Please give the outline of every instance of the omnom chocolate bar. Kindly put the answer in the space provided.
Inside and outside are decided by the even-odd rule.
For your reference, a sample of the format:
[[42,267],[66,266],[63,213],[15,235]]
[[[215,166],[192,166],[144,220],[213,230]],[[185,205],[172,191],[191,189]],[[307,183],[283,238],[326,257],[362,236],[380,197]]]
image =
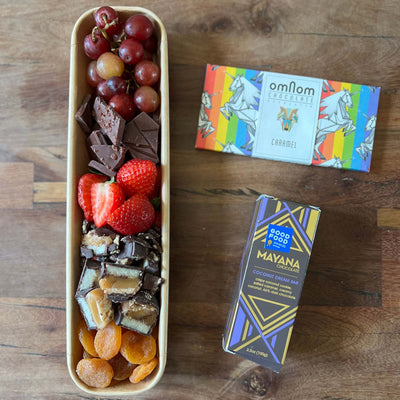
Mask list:
[[370,168],[377,117],[380,87],[348,83],[337,81],[284,74],[274,72],[213,65],[207,65],[198,123],[196,148],[287,162],[368,172]]

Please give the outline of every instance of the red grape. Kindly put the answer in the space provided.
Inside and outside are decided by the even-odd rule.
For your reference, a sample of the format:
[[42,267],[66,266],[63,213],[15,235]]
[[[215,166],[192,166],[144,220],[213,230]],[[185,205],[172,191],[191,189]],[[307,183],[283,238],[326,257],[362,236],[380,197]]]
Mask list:
[[104,79],[108,79],[114,76],[121,76],[124,71],[124,63],[120,57],[111,52],[106,52],[99,57],[97,61],[97,71],[100,77]]
[[136,64],[142,59],[143,55],[143,48],[142,44],[138,41],[134,39],[125,39],[121,44],[119,50],[119,55],[122,60],[127,64]]
[[125,23],[124,28],[126,35],[130,38],[134,38],[142,42],[149,38],[153,32],[153,25],[151,21],[147,17],[143,15],[134,15],[129,17]]
[[118,76],[114,76],[107,80],[107,85],[110,90],[113,94],[114,95],[121,94],[126,92],[126,84],[123,78],[122,78]]
[[148,52],[153,53],[156,51],[157,47],[157,39],[153,36],[151,36],[143,42],[143,46],[145,50],[150,51]]
[[94,60],[89,63],[87,71],[87,81],[91,86],[96,87],[100,82],[105,81],[98,75],[96,65],[97,67],[97,62],[98,61]]
[[136,109],[134,100],[132,96],[126,93],[122,93],[124,94],[119,94],[115,95],[110,99],[109,104],[119,115],[127,121],[131,120],[133,118]]
[[147,50],[144,49],[143,54],[142,61],[145,60],[153,61],[153,57],[151,53]]
[[92,59],[97,59],[102,54],[110,51],[110,45],[108,41],[104,38],[101,32],[95,32],[89,34],[85,36],[84,41],[84,51],[87,56]]
[[158,94],[152,87],[148,86],[141,86],[134,92],[134,101],[137,108],[142,111],[149,113],[154,112],[158,108],[160,103],[160,99]]
[[113,96],[113,94],[109,88],[106,80],[104,80],[98,84],[96,90],[97,95],[103,98],[103,99],[107,101],[111,99]]
[[111,36],[115,34],[119,30],[119,26],[118,15],[117,11],[112,8],[108,6],[103,6],[98,9],[94,14],[95,24],[100,28],[105,30],[107,34]]
[[160,77],[160,70],[159,66],[155,63],[151,61],[146,60],[142,60],[135,66],[134,73],[135,78],[136,82],[140,85],[152,86],[157,83]]

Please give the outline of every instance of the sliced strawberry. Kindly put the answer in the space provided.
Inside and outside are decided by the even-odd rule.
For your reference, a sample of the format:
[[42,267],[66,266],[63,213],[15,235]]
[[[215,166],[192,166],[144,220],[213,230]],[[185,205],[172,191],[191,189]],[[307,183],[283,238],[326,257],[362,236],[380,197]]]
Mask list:
[[78,184],[78,203],[82,210],[83,210],[85,219],[89,221],[89,222],[93,222],[93,217],[91,199],[91,188],[93,184],[97,183],[106,182],[108,178],[102,175],[87,173],[80,178]]
[[127,235],[137,234],[138,233],[147,231],[152,226],[155,216],[155,211],[147,196],[140,194],[136,194],[130,198],[110,215],[107,222],[114,230],[122,234]]
[[155,163],[149,160],[133,159],[124,164],[119,170],[117,174],[117,181],[123,188],[127,196],[130,197],[135,194],[140,193],[149,196],[152,194],[155,186],[157,174],[157,169]]
[[91,192],[91,197],[93,216],[94,222],[97,227],[103,226],[107,223],[107,219],[111,214],[115,210],[123,204],[125,199],[125,194],[122,188],[118,183],[112,182],[107,182],[105,183],[97,183],[92,185]]

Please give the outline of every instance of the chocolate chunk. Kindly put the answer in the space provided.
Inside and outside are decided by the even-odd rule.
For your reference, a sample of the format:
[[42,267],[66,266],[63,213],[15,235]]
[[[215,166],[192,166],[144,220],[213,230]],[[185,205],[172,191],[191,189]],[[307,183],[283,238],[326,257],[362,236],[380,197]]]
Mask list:
[[149,229],[147,232],[143,232],[138,234],[138,237],[142,238],[148,242],[153,249],[158,253],[162,252],[161,244],[160,246],[161,237],[160,233],[153,229]]
[[140,290],[142,283],[143,273],[141,269],[129,266],[125,266],[117,264],[107,263],[103,263],[101,274],[99,281],[99,285],[106,295],[110,299],[114,302],[120,302],[131,298]]
[[117,258],[126,258],[136,260],[142,259],[146,257],[149,246],[147,242],[135,236],[127,236],[121,239],[121,250]]
[[98,95],[95,100],[93,109],[96,121],[97,121],[103,131],[109,138],[114,145],[120,145],[124,133],[125,125],[125,120],[110,106],[101,98]]
[[109,169],[108,167],[101,163],[97,161],[93,160],[91,160],[88,165],[88,167],[97,171],[111,178],[116,176],[116,171],[114,170]]
[[84,132],[90,134],[92,130],[93,123],[92,116],[92,111],[94,102],[94,98],[91,94],[87,94],[84,98],[80,106],[75,115],[75,118]]
[[106,145],[108,144],[105,138],[103,132],[102,134],[101,130],[95,130],[91,132],[91,133],[87,138],[88,147],[90,148],[90,146],[95,145]]
[[142,159],[149,160],[155,163],[156,164],[160,162],[158,155],[155,153],[149,148],[146,149],[142,148],[138,148],[137,146],[130,143],[125,143],[125,145],[133,159]]
[[147,255],[143,262],[142,267],[145,272],[148,272],[154,274],[159,274],[159,266],[161,258],[161,257],[151,250]]
[[123,141],[126,147],[127,147],[133,158],[149,159],[157,164],[159,161],[158,153],[159,139],[159,126],[146,112],[142,112],[129,123],[126,126]]
[[92,145],[91,149],[94,155],[97,160],[105,165],[108,169],[116,171],[117,169],[121,167],[124,162],[125,158],[126,148],[120,146],[112,145]]
[[162,278],[153,274],[149,273],[145,273],[144,275],[142,287],[143,290],[147,290],[149,292],[153,295],[158,291],[161,285],[165,280]]
[[122,302],[116,311],[115,316],[115,320],[116,324],[126,328],[148,336],[150,335],[152,330],[156,323],[159,313],[159,305],[156,297],[147,291],[142,290],[130,300]]

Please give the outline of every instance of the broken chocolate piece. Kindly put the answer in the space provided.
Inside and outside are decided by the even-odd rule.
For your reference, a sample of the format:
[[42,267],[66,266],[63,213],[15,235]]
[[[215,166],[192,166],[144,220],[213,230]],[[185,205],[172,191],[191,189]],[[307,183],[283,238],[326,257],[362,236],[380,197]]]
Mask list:
[[153,251],[149,251],[146,257],[143,262],[142,267],[145,272],[149,272],[153,274],[159,274],[159,266],[161,258],[160,256]]
[[109,169],[108,167],[101,163],[97,161],[93,160],[91,160],[88,165],[88,167],[93,169],[111,178],[116,176],[116,171],[114,170]]
[[143,240],[138,237],[130,235],[122,238],[121,241],[122,247],[118,257],[122,259],[125,258],[136,260],[142,259],[146,257],[148,248],[150,247],[147,242]]
[[159,140],[159,126],[146,112],[142,112],[129,123],[126,126],[123,141],[126,147],[127,147],[133,158],[147,159],[157,163],[159,162],[158,152]]
[[149,291],[153,296],[160,288],[160,287],[165,280],[162,278],[153,274],[149,273],[145,273],[144,276],[143,280],[142,289]]
[[92,145],[91,150],[97,160],[105,165],[109,169],[115,171],[123,165],[125,158],[126,148],[120,146],[112,145]]
[[97,96],[94,102],[93,110],[95,118],[98,123],[103,131],[109,138],[114,145],[120,145],[123,137],[125,126],[125,120],[110,106],[104,101],[101,97]]
[[119,264],[103,263],[101,274],[99,281],[99,285],[106,295],[110,299],[114,302],[120,302],[132,298],[140,289],[142,285],[142,281],[143,273],[141,269],[129,266],[124,266]]
[[108,145],[108,144],[103,133],[99,130],[95,130],[91,132],[86,141],[88,151],[91,159],[96,159],[96,155],[91,148],[92,145]]
[[92,112],[94,101],[94,97],[90,94],[86,94],[80,106],[75,115],[75,118],[84,132],[87,134],[91,134],[93,123],[92,116]]
[[157,321],[159,313],[159,305],[156,297],[147,291],[142,290],[130,300],[122,302],[118,308],[115,315],[115,320],[116,324],[144,335],[149,336]]

